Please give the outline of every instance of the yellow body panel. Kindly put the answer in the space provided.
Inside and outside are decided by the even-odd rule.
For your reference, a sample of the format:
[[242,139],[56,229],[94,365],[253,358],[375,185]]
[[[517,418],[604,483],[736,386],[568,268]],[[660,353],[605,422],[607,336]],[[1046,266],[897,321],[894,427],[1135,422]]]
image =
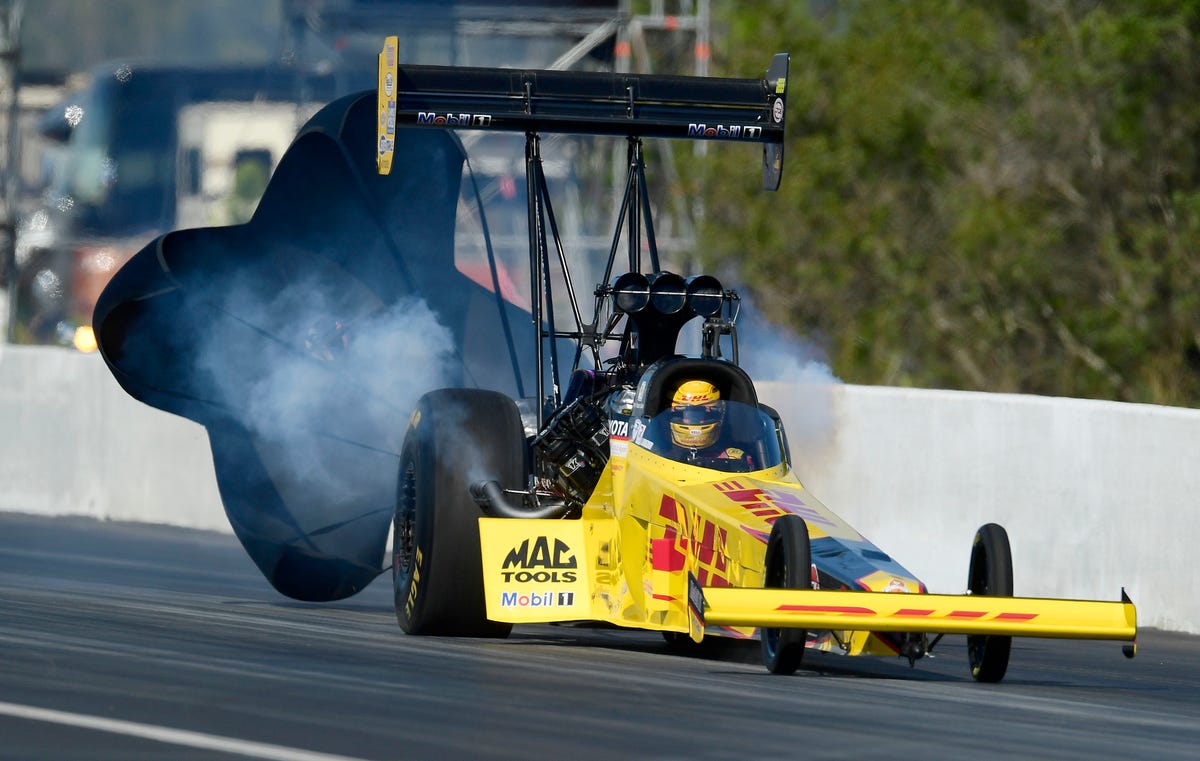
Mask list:
[[489,618],[499,621],[522,622],[584,620],[592,617],[590,570],[586,559],[596,555],[585,550],[589,525],[580,521],[480,519],[485,587]]
[[751,638],[759,627],[803,627],[813,633],[809,647],[851,654],[896,655],[896,648],[882,632],[947,633],[1132,640],[1136,637],[1136,614],[1132,603],[936,595],[926,594],[920,580],[878,569],[854,581],[866,591],[763,589],[766,539],[776,518],[789,513],[804,517],[813,543],[827,537],[850,543],[867,541],[808,492],[786,465],[752,473],[719,473],[662,458],[621,438],[613,438],[610,459],[579,520],[479,519],[488,618],[508,622],[596,621],[637,628],[687,633],[698,642],[706,633]]

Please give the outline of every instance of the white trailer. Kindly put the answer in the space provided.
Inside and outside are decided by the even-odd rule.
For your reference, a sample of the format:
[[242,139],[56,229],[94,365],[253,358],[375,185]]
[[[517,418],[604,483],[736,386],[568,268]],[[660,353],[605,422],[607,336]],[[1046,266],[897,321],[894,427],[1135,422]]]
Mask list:
[[237,224],[247,221],[256,206],[271,174],[302,124],[319,108],[318,104],[303,105],[287,102],[255,101],[216,101],[192,104],[181,108],[178,116],[176,229]]

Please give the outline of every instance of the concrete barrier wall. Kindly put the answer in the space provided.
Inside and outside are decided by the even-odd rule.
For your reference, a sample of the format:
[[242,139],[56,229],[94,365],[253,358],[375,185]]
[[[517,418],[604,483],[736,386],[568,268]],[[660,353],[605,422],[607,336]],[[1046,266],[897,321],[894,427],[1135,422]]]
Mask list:
[[1047,397],[856,386],[806,386],[760,383],[761,397],[779,410],[787,425],[796,471],[812,493],[938,593],[964,592],[971,544],[977,527],[993,521],[1006,527],[1013,549],[1015,591],[1018,595],[1117,600],[1123,586],[1138,605],[1141,625],[1200,634],[1200,598],[1189,562],[1200,543],[1200,469],[1191,464],[1200,450],[1200,410]]
[[202,426],[139,403],[124,393],[98,355],[83,355],[68,349],[0,345],[0,510],[50,515],[78,514],[104,519],[150,522],[231,532],[219,499],[207,435]]
[[[778,409],[787,424],[796,469],[811,492],[937,592],[962,593],[973,532],[986,521],[1005,525],[1013,545],[1016,593],[1031,596],[1116,599],[1123,585],[1139,607],[1141,625],[1200,634],[1200,599],[1187,562],[1200,542],[1197,502],[1200,498],[1200,469],[1187,465],[1200,449],[1200,410],[1042,397],[856,386],[759,383],[761,398]],[[0,346],[0,510],[162,523],[229,532],[213,476],[211,453],[203,427],[135,402],[121,390],[98,357],[61,349]]]

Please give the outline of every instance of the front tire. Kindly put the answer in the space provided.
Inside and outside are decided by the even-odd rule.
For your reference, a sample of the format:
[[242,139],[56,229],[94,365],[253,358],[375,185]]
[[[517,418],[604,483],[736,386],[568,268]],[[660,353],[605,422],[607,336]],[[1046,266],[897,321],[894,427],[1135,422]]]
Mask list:
[[470,482],[495,479],[505,488],[525,488],[526,453],[523,426],[515,402],[501,393],[474,389],[442,389],[422,396],[410,421],[401,452],[393,536],[393,578],[395,611],[400,628],[408,634],[506,638],[512,625],[488,620],[486,615],[478,523],[483,513],[468,491]]
[[[775,521],[768,541],[765,564],[764,588],[811,589],[811,547],[807,525],[800,516],[786,515]],[[804,654],[807,633],[806,629],[786,628],[761,628],[760,637],[763,663],[770,673],[782,675],[794,674],[799,667]]]
[[[1004,528],[994,523],[989,523],[981,527],[976,534],[970,558],[968,585],[968,594],[1010,598],[1013,594],[1013,576],[1011,552],[1008,536]],[[1010,656],[1012,637],[995,635],[967,635],[968,657],[972,675],[978,681],[988,683],[999,682],[1005,676]]]

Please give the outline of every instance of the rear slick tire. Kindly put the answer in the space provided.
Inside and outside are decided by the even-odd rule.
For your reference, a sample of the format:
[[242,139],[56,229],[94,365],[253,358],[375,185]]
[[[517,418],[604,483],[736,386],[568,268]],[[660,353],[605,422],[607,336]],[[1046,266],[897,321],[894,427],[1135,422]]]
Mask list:
[[[811,549],[807,524],[798,515],[784,515],[775,522],[768,540],[764,570],[764,588],[811,589]],[[770,673],[780,675],[793,675],[801,665],[808,633],[804,628],[764,628],[759,631],[763,663]]]
[[511,624],[489,621],[486,616],[478,521],[484,513],[468,492],[470,482],[495,479],[505,488],[519,489],[525,486],[526,450],[522,422],[514,401],[501,393],[472,389],[444,389],[428,393],[419,400],[410,422],[401,451],[393,535],[393,579],[395,611],[400,628],[408,634],[504,638],[511,632]]
[[[993,522],[981,527],[975,535],[970,560],[968,580],[968,594],[997,597],[1011,597],[1013,593],[1013,574],[1010,544],[1005,529]],[[993,683],[1001,681],[1006,673],[1010,656],[1012,637],[995,635],[967,635],[967,646],[970,669],[974,679],[980,682]]]

